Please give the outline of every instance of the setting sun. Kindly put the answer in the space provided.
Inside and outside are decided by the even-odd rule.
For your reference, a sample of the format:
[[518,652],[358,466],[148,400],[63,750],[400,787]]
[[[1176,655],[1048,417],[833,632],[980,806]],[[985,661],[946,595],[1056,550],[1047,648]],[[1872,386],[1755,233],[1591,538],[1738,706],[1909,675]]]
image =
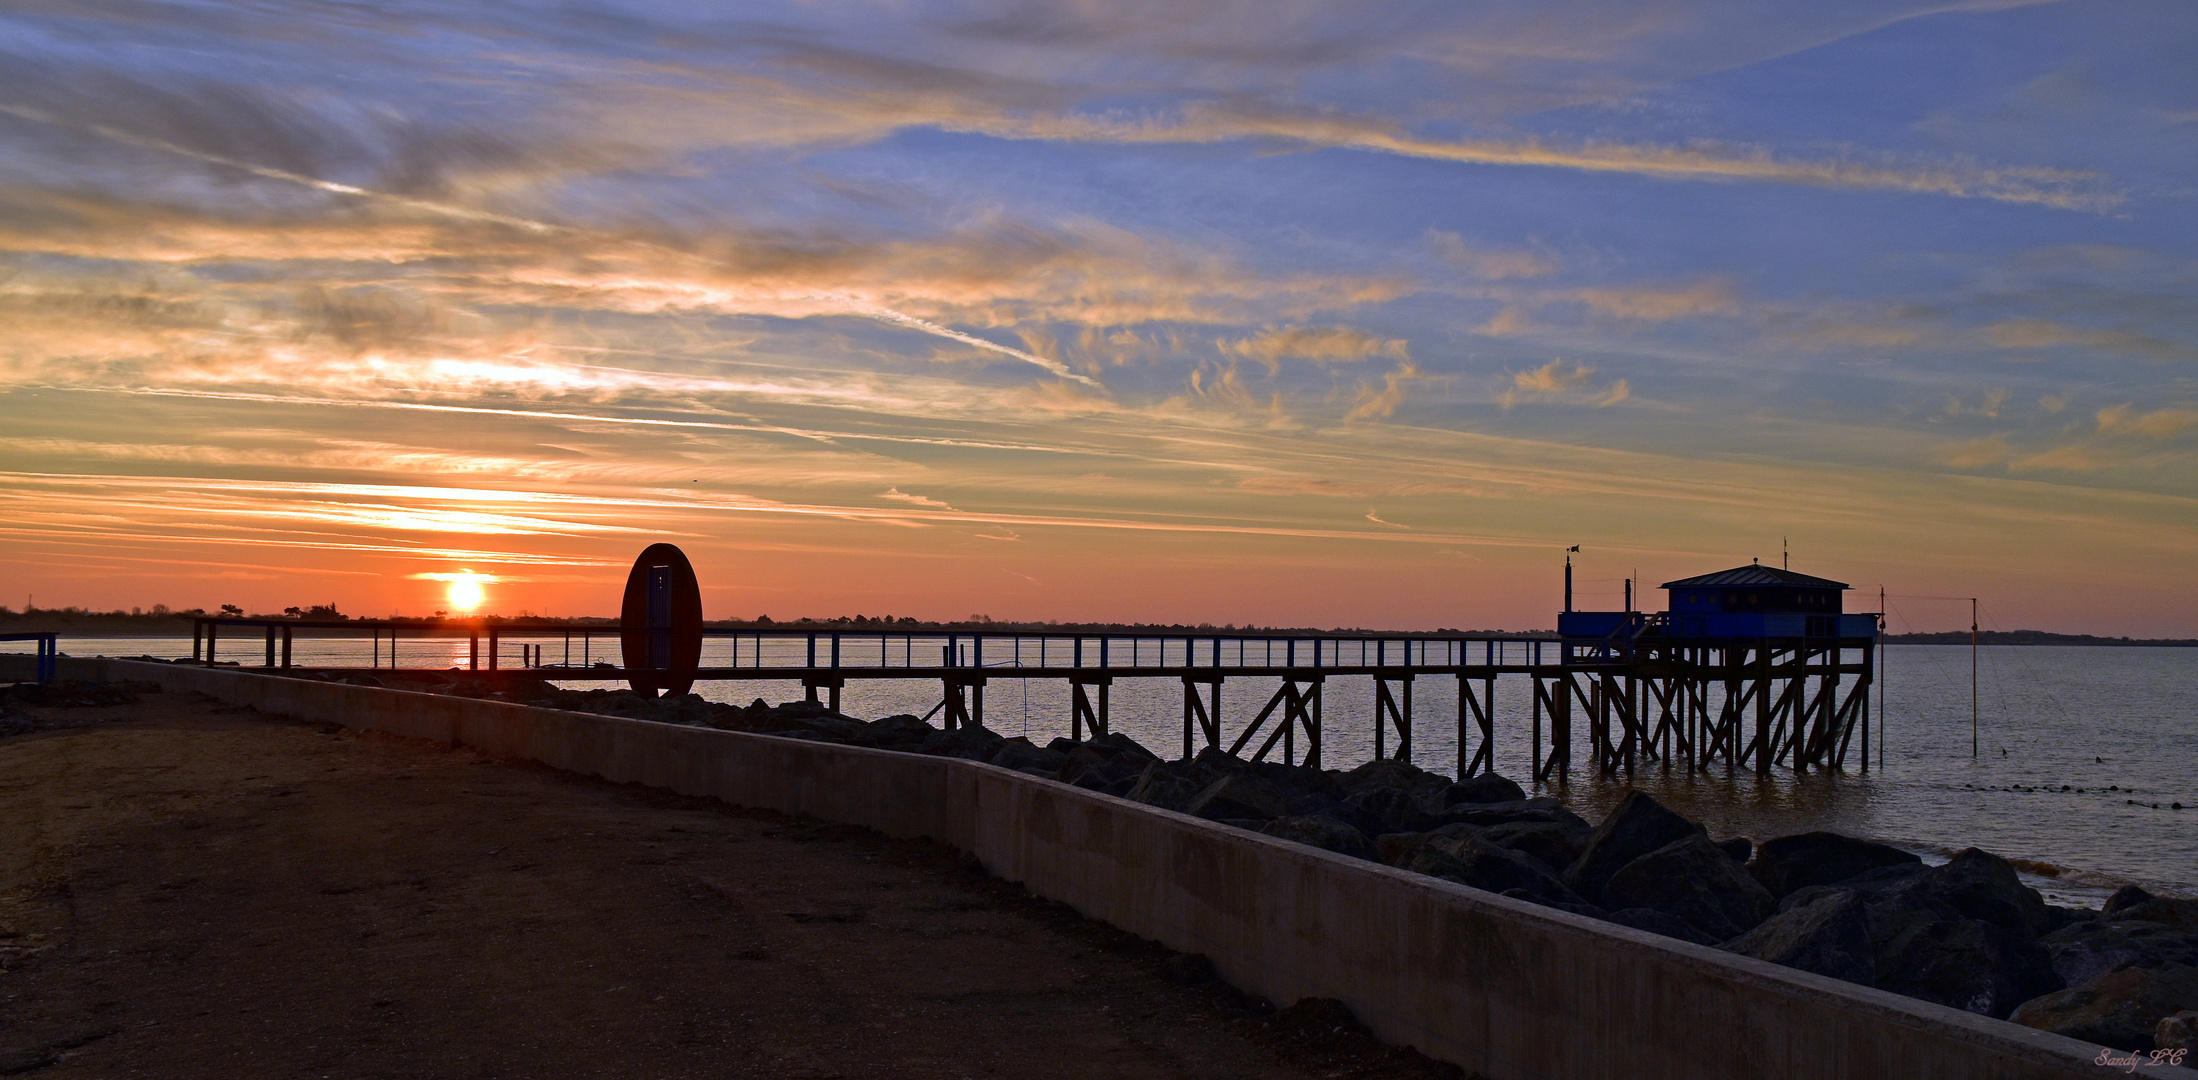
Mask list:
[[481,580],[469,570],[462,570],[449,581],[448,598],[453,609],[464,611],[472,611],[480,606],[484,598]]

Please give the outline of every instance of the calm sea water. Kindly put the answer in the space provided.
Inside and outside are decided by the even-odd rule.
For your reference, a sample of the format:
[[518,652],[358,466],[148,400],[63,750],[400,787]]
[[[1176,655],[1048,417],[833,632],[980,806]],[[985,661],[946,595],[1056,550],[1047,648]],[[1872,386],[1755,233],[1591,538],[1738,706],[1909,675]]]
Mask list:
[[[1977,704],[1978,755],[1971,756],[1970,652],[1966,646],[1893,646],[1885,663],[1886,710],[1868,772],[1805,776],[1641,771],[1632,782],[1723,836],[1769,837],[1823,828],[1887,842],[1936,858],[1973,845],[2015,860],[2032,884],[2058,901],[2094,904],[2116,885],[2132,881],[2160,891],[2198,897],[2198,649],[2114,647],[1987,647],[1980,652]],[[1068,687],[1058,683],[1012,678],[1010,666],[992,678],[984,701],[988,726],[1041,743],[1067,733]],[[1113,726],[1168,757],[1182,751],[1182,684],[1170,679],[1119,679],[1110,693]],[[1347,768],[1372,757],[1373,686],[1368,678],[1334,677],[1325,690],[1325,765]],[[1436,772],[1454,772],[1457,764],[1456,681],[1426,677],[1415,684],[1413,761]],[[930,712],[940,698],[935,683],[880,681],[849,683],[842,710],[861,717]],[[1528,682],[1498,680],[1496,768],[1515,779],[1528,773]],[[64,639],[63,650],[73,655],[189,655],[187,638]],[[1242,678],[1225,684],[1222,704],[1226,730],[1238,730],[1273,694],[1275,683]],[[790,700],[802,690],[786,680],[699,683],[697,692],[718,701]],[[1554,791],[1593,821],[1628,790],[1624,783],[1582,778],[1577,770],[1568,789]],[[464,640],[406,639],[400,660],[407,667],[466,665]],[[299,641],[295,657],[300,663],[369,663],[367,640]],[[598,641],[586,658],[617,661],[615,641]],[[261,654],[254,643],[222,655],[253,664]],[[562,660],[562,642],[550,642],[548,660]],[[516,664],[518,646],[507,643],[505,665]]]

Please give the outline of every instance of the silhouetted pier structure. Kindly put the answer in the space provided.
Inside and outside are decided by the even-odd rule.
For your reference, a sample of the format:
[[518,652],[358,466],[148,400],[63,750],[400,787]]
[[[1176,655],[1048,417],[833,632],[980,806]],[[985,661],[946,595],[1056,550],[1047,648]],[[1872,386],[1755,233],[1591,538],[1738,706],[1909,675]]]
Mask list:
[[[215,664],[223,639],[254,638],[263,670],[296,676],[448,679],[452,666],[403,666],[398,643],[426,637],[466,645],[460,672],[467,677],[627,682],[646,695],[683,692],[694,680],[787,680],[836,710],[850,680],[922,680],[942,687],[932,714],[949,727],[983,723],[986,685],[1000,679],[1062,680],[1070,687],[1070,737],[1080,741],[1110,730],[1109,691],[1117,679],[1177,680],[1182,688],[1182,754],[1205,748],[1320,767],[1328,681],[1346,675],[1371,680],[1375,756],[1411,760],[1416,726],[1429,721],[1455,725],[1457,776],[1493,771],[1497,724],[1525,722],[1530,727],[1531,773],[1536,783],[1565,783],[1573,767],[1575,731],[1586,737],[1586,766],[1604,775],[1629,775],[1639,768],[1753,770],[1843,768],[1856,741],[1866,771],[1879,617],[1840,612],[1842,583],[1755,565],[1670,583],[1672,611],[1563,612],[1558,635],[1221,632],[1184,633],[785,627],[700,627],[698,610],[672,601],[696,588],[683,556],[658,544],[635,569],[623,624],[196,618],[192,660]],[[367,666],[295,663],[295,638],[300,634],[370,638]],[[1224,715],[1224,687],[1245,679],[1275,680],[1276,689],[1235,726]],[[1456,680],[1456,713],[1436,719],[1415,715],[1414,687],[1428,679]],[[1506,678],[1531,680],[1527,716],[1498,718],[1496,683]],[[645,657],[641,666],[613,662],[628,656]]]

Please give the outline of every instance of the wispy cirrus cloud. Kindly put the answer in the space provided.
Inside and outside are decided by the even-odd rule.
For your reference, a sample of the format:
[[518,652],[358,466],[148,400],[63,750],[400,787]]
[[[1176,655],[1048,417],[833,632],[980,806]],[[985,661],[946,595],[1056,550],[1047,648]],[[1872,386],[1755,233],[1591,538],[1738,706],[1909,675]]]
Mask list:
[[1339,148],[1466,165],[1560,169],[1594,173],[1615,173],[1669,180],[1785,183],[1837,189],[1892,191],[2045,206],[2058,209],[2103,212],[2121,205],[2126,197],[2104,176],[2092,171],[2041,167],[1993,167],[1957,161],[1913,162],[1793,157],[1760,147],[1673,146],[1563,141],[1534,137],[1451,139],[1410,134],[1392,121],[1368,117],[1249,112],[1224,105],[1188,105],[1170,115],[1133,119],[1078,115],[1031,118],[1006,115],[940,117],[931,126],[1001,137],[1125,143],[1205,143],[1266,140],[1306,149]]
[[2042,350],[2068,348],[2161,360],[2198,358],[2198,350],[2148,334],[2123,329],[2079,327],[2034,317],[2001,320],[1981,328],[1981,336],[1991,347],[2014,350]]
[[1458,233],[1431,229],[1427,236],[1428,244],[1445,262],[1463,269],[1479,280],[1494,280],[1536,278],[1552,274],[1561,267],[1562,261],[1553,254],[1537,250],[1493,249],[1470,244]]
[[2097,431],[2103,435],[2132,435],[2163,439],[2170,438],[2198,426],[2198,409],[2183,407],[2167,407],[2144,412],[2137,411],[2133,405],[2125,404],[2100,410],[2095,416]]
[[1538,368],[1511,373],[1508,386],[1497,396],[1498,405],[1507,410],[1523,401],[1579,402],[1599,407],[1617,404],[1632,395],[1627,380],[1620,378],[1600,386],[1595,385],[1596,368],[1576,362],[1568,367],[1563,360],[1552,360]]
[[1321,365],[1356,362],[1379,357],[1385,357],[1401,361],[1409,359],[1408,343],[1401,339],[1385,339],[1352,327],[1286,327],[1266,331],[1250,337],[1218,342],[1222,354],[1257,360],[1272,373],[1278,372],[1282,359],[1302,359]]

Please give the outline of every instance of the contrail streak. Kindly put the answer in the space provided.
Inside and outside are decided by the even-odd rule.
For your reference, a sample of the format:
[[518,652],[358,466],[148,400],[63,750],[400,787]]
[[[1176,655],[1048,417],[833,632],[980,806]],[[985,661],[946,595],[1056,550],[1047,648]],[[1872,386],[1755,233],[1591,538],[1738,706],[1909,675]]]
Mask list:
[[997,352],[1038,365],[1063,378],[1102,388],[1095,380],[1073,372],[1059,361],[1041,357],[892,310],[868,304],[850,297],[834,296],[855,306],[856,313],[881,321]]
[[[85,131],[111,141],[239,170],[253,175],[330,193],[372,199],[468,221],[503,225],[545,235],[601,236],[591,230],[473,209],[459,205],[409,197],[326,180],[193,149],[167,141],[140,136],[104,124],[74,125],[39,108],[0,103],[0,113],[45,125]],[[1037,366],[1061,378],[1104,389],[1097,381],[1072,371],[1061,362],[971,335],[845,294],[826,294],[825,298],[846,305],[846,313],[981,348]],[[644,244],[640,245],[682,257],[692,257],[690,253]]]

